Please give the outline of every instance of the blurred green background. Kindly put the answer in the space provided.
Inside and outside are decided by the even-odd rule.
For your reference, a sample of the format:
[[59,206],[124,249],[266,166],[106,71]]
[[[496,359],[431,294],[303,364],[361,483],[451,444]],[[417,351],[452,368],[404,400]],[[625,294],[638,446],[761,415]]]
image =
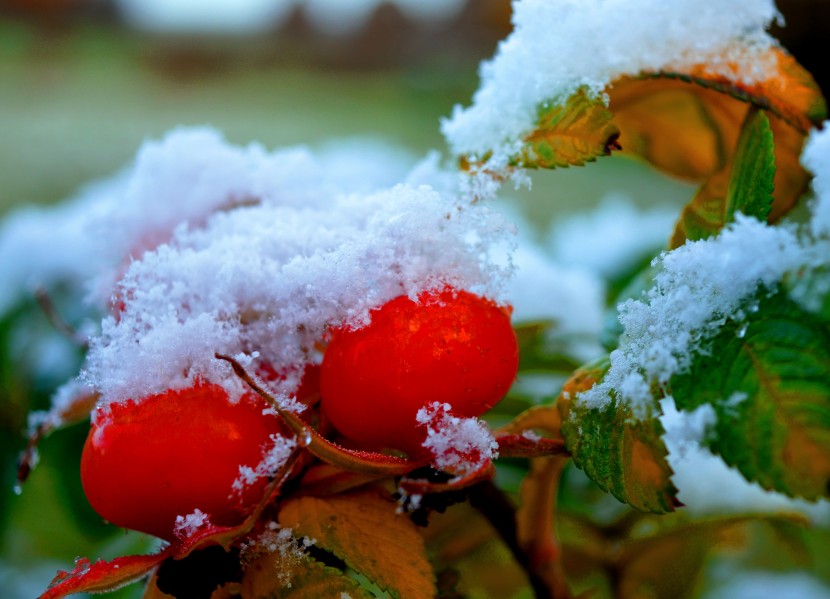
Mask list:
[[[446,150],[438,125],[456,103],[468,104],[477,84],[477,64],[494,53],[498,41],[510,32],[508,0],[459,0],[457,9],[431,21],[416,17],[382,1],[353,29],[333,35],[308,17],[300,0],[278,22],[246,32],[152,30],[130,24],[121,2],[93,0],[6,0],[0,7],[0,217],[23,203],[47,204],[66,198],[86,182],[108,176],[129,162],[143,140],[158,137],[174,126],[212,124],[238,145],[257,140],[269,148],[299,144],[318,145],[331,139],[371,136],[402,146],[418,157],[431,149]],[[152,540],[103,525],[85,502],[78,477],[78,462],[87,426],[77,425],[55,434],[42,443],[42,460],[19,497],[12,492],[15,457],[22,446],[27,410],[47,407],[50,392],[74,372],[28,372],[24,354],[0,356],[3,395],[0,399],[0,468],[0,597],[11,599],[36,596],[59,568],[69,568],[75,556],[108,557],[152,549]],[[533,190],[509,191],[541,233],[560,215],[593,207],[610,190],[626,192],[642,207],[662,203],[680,208],[691,192],[688,186],[663,178],[641,164],[613,157],[586,168],[534,174]],[[819,0],[790,0],[778,3],[790,26],[775,33],[827,90],[826,39],[830,6]],[[0,338],[7,339],[27,327],[49,326],[33,303],[0,320]],[[1,343],[0,351],[7,353],[12,343]],[[137,591],[127,589],[120,596],[134,596]]]

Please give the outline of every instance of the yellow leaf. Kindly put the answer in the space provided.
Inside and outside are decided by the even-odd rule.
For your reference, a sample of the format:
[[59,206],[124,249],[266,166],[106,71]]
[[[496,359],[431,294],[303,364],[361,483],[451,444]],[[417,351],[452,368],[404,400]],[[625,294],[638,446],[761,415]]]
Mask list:
[[624,153],[643,157],[657,168],[671,175],[694,181],[703,180],[718,171],[727,163],[731,150],[735,145],[748,105],[712,89],[667,76],[626,77],[616,81],[609,88],[610,108],[614,115],[614,121],[621,130],[619,141]]
[[456,590],[464,597],[527,597],[530,589],[527,574],[488,520],[466,502],[452,506],[443,513],[431,514],[430,526],[422,530],[435,561],[437,570],[452,571],[458,574]]
[[358,583],[335,568],[327,567],[309,558],[302,558],[298,560],[294,557],[288,558],[278,551],[263,555],[248,564],[239,591],[243,599],[301,599],[338,598],[345,594],[353,599],[368,599],[372,596],[359,587]]
[[317,547],[330,551],[354,569],[394,596],[409,599],[432,598],[436,593],[434,575],[427,557],[423,540],[416,527],[406,515],[396,513],[396,504],[386,492],[378,488],[370,488],[350,493],[327,497],[298,497],[284,503],[279,514],[280,525],[293,529],[295,534],[315,539]]

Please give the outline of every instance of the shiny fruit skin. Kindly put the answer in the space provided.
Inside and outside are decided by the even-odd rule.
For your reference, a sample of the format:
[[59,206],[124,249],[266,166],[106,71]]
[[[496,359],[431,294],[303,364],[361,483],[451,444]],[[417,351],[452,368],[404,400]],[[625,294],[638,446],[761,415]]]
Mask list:
[[258,396],[245,395],[235,405],[229,402],[226,391],[216,384],[198,383],[192,387],[177,391],[169,391],[134,402],[113,403],[108,411],[98,414],[87,438],[81,461],[81,480],[88,499],[97,513],[107,521],[122,527],[140,531],[171,541],[175,538],[175,520],[198,509],[207,514],[212,524],[229,525],[240,523],[261,498],[268,481],[264,477],[236,493],[231,487],[239,474],[240,464],[256,468],[263,457],[263,451],[272,445],[269,436],[281,430],[276,417],[261,414],[267,406]]
[[449,403],[454,415],[469,417],[481,415],[501,400],[515,379],[518,366],[518,348],[515,334],[510,323],[509,311],[486,299],[468,292],[447,287],[442,290],[422,293],[415,302],[406,296],[397,297],[371,313],[371,323],[358,329],[341,328],[334,332],[322,362],[320,384],[322,411],[337,430],[356,444],[368,449],[399,449],[412,455],[421,454],[425,431],[415,423],[418,410],[432,402]]

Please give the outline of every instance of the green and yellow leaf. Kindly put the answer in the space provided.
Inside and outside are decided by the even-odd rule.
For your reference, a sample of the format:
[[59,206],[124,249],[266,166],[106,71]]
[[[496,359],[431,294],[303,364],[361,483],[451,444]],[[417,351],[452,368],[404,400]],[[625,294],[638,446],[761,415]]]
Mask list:
[[746,306],[746,321],[726,323],[705,351],[697,355],[689,372],[674,377],[671,383],[675,400],[681,409],[692,410],[704,404],[713,406],[718,418],[710,442],[710,448],[721,455],[727,463],[739,469],[747,479],[758,482],[764,488],[810,499],[830,496],[830,314],[809,312],[792,300],[783,288],[772,291],[762,290]]
[[763,111],[753,108],[748,113],[740,134],[735,152],[727,165],[708,179],[693,199],[684,209],[677,224],[670,244],[672,248],[678,247],[688,240],[704,239],[715,235],[728,223],[733,221],[735,213],[740,212],[766,222],[770,213],[773,201],[774,181],[776,172],[775,159],[775,149],[772,130],[769,120]]
[[524,138],[522,151],[512,159],[515,165],[527,168],[552,168],[583,165],[599,157],[609,155],[613,149],[619,149],[617,142],[619,131],[612,121],[612,116],[602,97],[589,95],[585,90],[579,90],[564,102],[547,104],[540,108],[536,129]]
[[658,418],[635,420],[629,407],[614,400],[604,407],[590,408],[577,402],[577,393],[586,390],[602,377],[609,364],[605,361],[601,364],[578,371],[565,387],[557,403],[562,416],[562,429],[567,449],[571,452],[575,464],[602,488],[621,501],[641,510],[659,513],[674,511],[676,489],[671,481],[672,471],[666,460],[667,450],[662,440],[663,428]]

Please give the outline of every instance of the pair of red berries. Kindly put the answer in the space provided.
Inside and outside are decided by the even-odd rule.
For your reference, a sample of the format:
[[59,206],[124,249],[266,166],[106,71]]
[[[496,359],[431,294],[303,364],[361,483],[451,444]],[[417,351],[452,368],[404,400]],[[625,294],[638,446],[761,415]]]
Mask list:
[[[470,417],[484,413],[502,398],[514,380],[518,365],[518,350],[508,311],[492,302],[468,292],[448,288],[419,295],[417,302],[401,295],[371,313],[371,323],[361,328],[342,328],[334,332],[319,371],[322,412],[342,435],[365,449],[399,449],[416,456],[422,453],[425,430],[415,422],[418,410],[435,401],[452,405],[454,415]],[[262,478],[235,494],[232,489],[241,465],[257,467],[273,436],[283,430],[277,416],[263,415],[264,401],[251,393],[231,404],[222,386],[201,383],[181,391],[169,391],[134,402],[114,404],[94,422],[82,455],[81,474],[85,491],[94,509],[109,522],[170,540],[174,539],[176,517],[194,513],[197,509],[208,515],[212,524],[229,525],[240,523],[261,497],[268,480]]]

